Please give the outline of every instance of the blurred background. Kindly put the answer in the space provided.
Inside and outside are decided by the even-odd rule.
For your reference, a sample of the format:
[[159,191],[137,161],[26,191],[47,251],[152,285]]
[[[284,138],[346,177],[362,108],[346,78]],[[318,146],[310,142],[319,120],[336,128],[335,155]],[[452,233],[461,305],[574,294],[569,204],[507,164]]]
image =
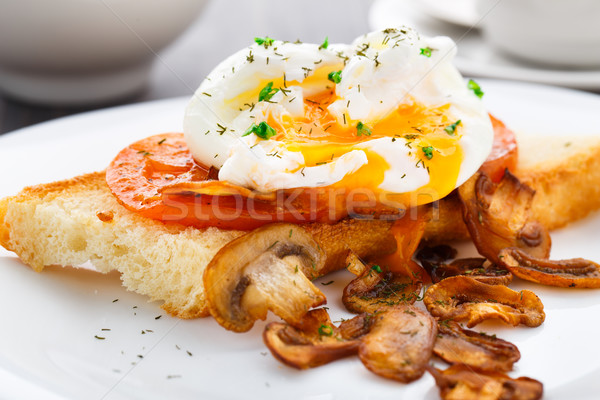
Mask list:
[[[348,42],[368,31],[367,15],[372,2],[367,0],[312,0],[294,1],[262,0],[213,0],[208,2],[187,30],[169,46],[158,52],[153,64],[147,84],[142,89],[124,97],[82,105],[42,105],[15,98],[19,96],[2,93],[0,100],[0,132],[4,133],[46,120],[103,107],[181,96],[191,96],[205,76],[222,60],[236,51],[252,43],[255,36],[268,36],[279,39],[293,41],[297,39],[308,42],[322,42],[327,35],[331,42]],[[15,40],[2,35],[0,27],[0,40]],[[175,7],[180,0],[172,0],[171,4]],[[170,12],[165,8],[164,13]]]
[[[528,49],[523,38],[535,36],[517,30],[524,27],[539,32],[549,32],[541,24],[543,16],[535,11],[515,14],[513,10],[502,10],[502,5],[515,5],[515,0],[209,0],[203,5],[201,0],[147,0],[141,9],[138,2],[118,0],[58,0],[50,2],[40,0],[0,1],[0,133],[4,133],[51,119],[94,109],[179,96],[190,96],[213,67],[230,54],[250,44],[255,36],[269,36],[277,39],[321,43],[327,36],[330,42],[348,42],[370,30],[403,24],[411,25],[426,35],[448,35],[456,41],[459,48],[455,63],[464,75],[521,80],[600,92],[600,60],[580,60],[573,55],[559,55],[571,64],[524,57],[544,50],[538,37]],[[580,21],[587,14],[597,19],[600,2],[575,0],[597,5],[586,14],[580,7],[577,20],[588,29],[583,33],[593,41],[572,37],[585,47],[587,56],[600,54],[600,31]],[[130,58],[124,71],[112,81],[96,76],[89,78],[87,69],[106,64],[117,51]],[[92,12],[94,19],[87,21],[81,16],[87,12],[82,5],[92,3],[98,8]],[[50,22],[54,16],[68,19],[52,26]],[[524,14],[530,23],[519,22],[513,16]],[[492,30],[495,19],[504,30]],[[521,55],[510,50],[520,46],[524,48]],[[503,13],[510,13],[509,22],[501,19]],[[516,39],[506,36],[516,32],[522,35]],[[552,53],[556,53],[556,41],[552,41]],[[564,19],[566,11],[554,12]],[[77,32],[90,32],[91,39]],[[565,48],[573,49],[572,43],[565,43]]]

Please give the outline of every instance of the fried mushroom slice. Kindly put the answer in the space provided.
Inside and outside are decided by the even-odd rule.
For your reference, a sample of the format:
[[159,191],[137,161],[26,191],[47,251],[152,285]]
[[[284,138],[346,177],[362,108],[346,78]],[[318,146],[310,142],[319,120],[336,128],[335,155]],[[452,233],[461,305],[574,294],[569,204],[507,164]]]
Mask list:
[[344,322],[349,326],[336,328],[330,319],[325,309],[321,308],[309,311],[302,319],[297,329],[285,323],[273,322],[268,324],[263,333],[263,341],[276,359],[289,366],[300,369],[313,368],[357,353],[360,343],[359,338],[368,331],[369,325],[365,323],[364,316]]
[[522,377],[514,379],[502,373],[487,371],[489,372],[478,371],[468,366],[460,364],[456,364],[443,371],[427,365],[428,372],[433,376],[440,391],[441,398],[445,400],[537,400],[541,398],[543,394],[543,386],[541,382],[527,377]]
[[442,245],[430,246],[425,246],[419,249],[415,254],[415,258],[421,262],[426,261],[436,264],[444,263],[450,260],[455,259],[458,253],[456,249],[448,245],[440,244]]
[[326,299],[322,292],[306,277],[306,272],[315,269],[319,270],[325,261],[324,253],[313,239],[311,235],[297,225],[289,224],[273,224],[259,228],[244,235],[227,244],[214,257],[205,270],[203,279],[209,311],[219,324],[229,330],[240,332],[249,331],[257,318],[265,320],[268,309],[292,325],[299,323],[303,315],[311,308],[325,303]]
[[309,223],[303,226],[313,237],[327,255],[326,261],[322,269],[309,271],[308,277],[312,279],[346,267],[345,261],[346,255],[350,249],[363,259],[369,259],[373,257],[393,253],[396,249],[396,241],[391,232],[393,221],[379,220],[363,220],[346,218],[333,224],[321,223]]
[[347,264],[347,269],[358,276],[353,280],[344,288],[342,300],[346,308],[351,312],[359,313],[364,312],[371,313],[403,303],[413,304],[417,300],[422,287],[422,282],[413,280],[411,277],[383,270],[379,265],[363,263],[353,252],[349,252],[346,260]]
[[437,325],[434,319],[427,313],[411,305],[401,305],[386,310],[373,316],[373,326],[368,334],[363,337],[359,349],[359,357],[365,366],[371,371],[380,376],[406,383],[416,380],[422,376],[431,356],[437,332]]
[[469,258],[457,259],[449,263],[445,262],[450,258],[444,260],[444,255],[443,251],[448,255],[452,253],[438,249],[444,249],[450,246],[437,246],[434,248],[425,247],[416,254],[417,259],[429,274],[433,283],[436,283],[448,277],[462,275],[468,276],[481,282],[494,285],[497,284],[508,285],[512,280],[512,275],[506,268],[497,266],[484,258]]
[[463,209],[463,218],[475,245],[479,253],[494,263],[500,266],[499,252],[503,249],[509,247],[517,247],[535,257],[542,258],[547,258],[550,252],[551,240],[548,231],[538,222],[532,219],[530,209],[535,191],[521,182],[507,170],[500,184],[493,183],[485,174],[477,173],[458,189]]
[[501,251],[499,257],[505,267],[509,269],[512,273],[522,279],[550,286],[565,287],[588,288],[600,288],[600,265],[594,262],[580,258],[564,260],[552,260],[535,258],[517,248],[508,248]]
[[487,319],[499,319],[508,324],[515,326],[522,324],[532,327],[540,326],[545,318],[542,301],[533,292],[526,290],[518,292],[501,285],[490,285],[479,282],[471,278],[463,276],[458,276],[445,279],[429,287],[425,293],[423,302],[430,313],[442,320],[448,319],[466,323],[470,328]]
[[438,332],[433,352],[436,356],[451,364],[465,364],[480,370],[489,371],[499,371],[506,372],[512,370],[513,364],[520,359],[520,353],[518,349],[514,344],[498,338],[494,335],[490,335],[480,332],[464,329],[456,322],[444,320],[438,322]]

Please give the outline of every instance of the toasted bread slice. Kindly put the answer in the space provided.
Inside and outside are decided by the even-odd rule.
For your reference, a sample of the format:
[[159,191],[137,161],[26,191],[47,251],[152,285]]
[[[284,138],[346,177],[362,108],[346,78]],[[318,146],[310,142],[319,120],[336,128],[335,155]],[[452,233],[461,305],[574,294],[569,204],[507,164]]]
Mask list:
[[[520,180],[536,190],[532,206],[534,217],[550,230],[557,229],[586,216],[592,211],[600,209],[600,137],[584,136],[573,136],[563,138],[517,133],[519,157],[515,174]],[[438,203],[433,215],[433,219],[428,225],[424,236],[428,241],[437,243],[460,239],[468,239],[469,235],[462,219],[461,206],[456,194],[452,194]]]
[[9,250],[13,251],[27,264],[39,272],[47,265],[80,265],[89,260],[101,273],[117,269],[121,274],[123,284],[129,289],[148,296],[153,300],[164,300],[163,309],[184,319],[206,315],[202,282],[203,269],[221,247],[243,233],[238,231],[227,231],[214,228],[202,230],[176,225],[169,226],[140,216],[127,210],[118,203],[106,185],[104,173],[92,173],[64,181],[26,188],[17,196],[0,200],[0,244]]
[[[208,315],[204,300],[203,275],[205,267],[220,248],[245,232],[229,231],[216,228],[200,229],[174,224],[166,224],[146,218],[129,211],[119,204],[108,188],[103,172],[84,175],[68,180],[26,188],[16,196],[0,200],[0,245],[15,253],[37,272],[50,265],[80,265],[89,260],[99,272],[119,271],[124,285],[129,289],[154,299],[164,301],[163,308],[171,314],[183,318],[192,318]],[[389,232],[392,222],[345,220],[334,225],[316,224],[305,225],[328,255],[326,268],[315,272],[314,277],[342,267],[347,250],[351,247],[361,258],[395,251],[395,240]]]
[[[106,185],[104,173],[100,172],[80,176],[69,180],[26,188],[19,195],[0,200],[0,245],[14,252],[37,272],[49,265],[80,265],[89,260],[101,272],[117,270],[121,273],[123,284],[129,289],[164,302],[162,307],[171,314],[183,318],[192,318],[207,315],[202,280],[205,267],[220,248],[244,232],[228,231],[215,228],[199,229],[174,224],[168,225],[145,218],[127,210],[118,203]],[[600,208],[600,139],[540,140],[529,136],[519,140],[520,157],[517,176],[537,191],[533,206],[536,218],[553,230],[586,215],[591,211]],[[345,252],[351,248],[362,258],[394,251],[395,242],[389,231],[391,222],[345,220],[335,225],[315,224],[305,225],[328,254],[328,265],[320,273],[342,268]],[[458,199],[452,195],[439,202],[439,210],[427,227],[425,239],[436,242],[468,238],[468,233],[463,223]]]

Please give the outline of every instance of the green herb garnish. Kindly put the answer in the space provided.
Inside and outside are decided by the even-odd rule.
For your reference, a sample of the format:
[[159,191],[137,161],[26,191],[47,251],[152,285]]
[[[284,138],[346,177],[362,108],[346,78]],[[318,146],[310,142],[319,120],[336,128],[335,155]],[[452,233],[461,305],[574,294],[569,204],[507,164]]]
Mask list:
[[333,334],[333,329],[331,326],[323,324],[322,323],[318,329],[318,331],[319,335],[324,336],[332,336]]
[[473,91],[473,92],[477,97],[482,98],[484,94],[484,93],[481,89],[481,88],[474,80],[470,79],[468,82],[468,88]]
[[433,158],[433,150],[434,150],[432,146],[428,146],[426,147],[422,147],[422,150],[426,158],[430,160],[431,159]]
[[373,267],[371,269],[378,273],[381,273],[382,271],[381,267],[378,265],[373,265]]
[[357,131],[357,136],[363,136],[361,135],[367,136],[371,136],[372,132],[370,128],[366,125],[361,122],[358,122],[356,127]]
[[461,120],[457,120],[456,122],[444,128],[445,131],[450,135],[454,135],[457,128],[457,126],[461,124]]
[[253,133],[260,138],[267,140],[273,136],[277,134],[274,128],[273,128],[263,121],[257,125],[253,123],[247,131],[241,136],[247,136]]
[[327,49],[329,44],[328,39],[328,37],[326,37],[322,44],[319,46],[319,50],[322,49]]
[[267,37],[261,38],[263,37],[255,37],[254,40],[256,44],[262,45],[266,48],[273,44],[274,39]]
[[273,82],[271,80],[259,93],[258,101],[266,101],[270,100],[273,96],[275,94],[280,90],[276,88],[274,90],[273,86]]
[[426,57],[431,57],[432,51],[433,49],[429,47],[424,47],[426,48],[420,48],[420,54]]
[[341,81],[341,75],[342,71],[340,70],[338,71],[333,71],[328,74],[328,79],[333,82],[337,84],[339,84]]

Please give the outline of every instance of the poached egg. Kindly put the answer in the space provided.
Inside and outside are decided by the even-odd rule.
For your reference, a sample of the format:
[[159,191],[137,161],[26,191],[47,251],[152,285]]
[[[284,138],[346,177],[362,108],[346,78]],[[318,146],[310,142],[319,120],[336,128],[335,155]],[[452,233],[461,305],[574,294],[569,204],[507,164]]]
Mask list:
[[493,129],[480,97],[470,89],[452,63],[456,50],[454,42],[446,37],[425,38],[410,28],[400,27],[373,32],[357,38],[351,45],[294,43],[258,37],[256,43],[228,57],[211,72],[196,91],[185,112],[184,129],[186,141],[195,159],[201,164],[219,169],[219,179],[263,194],[283,189],[324,187],[347,190],[365,190],[380,196],[392,195],[407,206],[428,203],[444,197],[474,174],[488,156],[493,143]]

